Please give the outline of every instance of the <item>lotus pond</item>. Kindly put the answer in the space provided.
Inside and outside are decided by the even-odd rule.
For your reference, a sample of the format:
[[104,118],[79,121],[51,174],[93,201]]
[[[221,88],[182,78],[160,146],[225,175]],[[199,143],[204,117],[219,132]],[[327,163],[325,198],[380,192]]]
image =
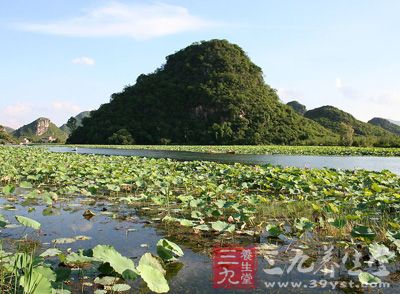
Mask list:
[[[40,148],[0,147],[1,214],[0,293],[226,293],[230,291],[212,289],[211,253],[213,246],[231,244],[254,245],[258,250],[257,288],[253,292],[265,293],[269,282],[288,281],[319,282],[315,287],[271,289],[267,292],[278,293],[358,293],[378,291],[382,293],[400,292],[400,177],[389,171],[375,172],[360,170],[306,169],[291,167],[263,166],[193,161],[189,162],[131,157],[85,155],[66,153],[52,153]],[[315,271],[288,270],[299,251],[308,257],[302,263],[303,269],[316,264]],[[346,287],[331,289],[320,280],[343,281]],[[277,266],[285,271],[279,275],[267,274]],[[378,283],[389,283],[390,287],[377,289],[371,287]],[[326,260],[326,248],[331,248],[331,259]],[[353,281],[357,287],[348,287],[349,281]]]

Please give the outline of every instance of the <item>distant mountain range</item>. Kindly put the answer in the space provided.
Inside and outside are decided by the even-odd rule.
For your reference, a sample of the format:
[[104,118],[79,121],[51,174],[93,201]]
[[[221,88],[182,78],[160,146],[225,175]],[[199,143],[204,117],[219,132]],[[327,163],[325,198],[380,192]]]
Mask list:
[[355,138],[360,137],[373,137],[377,138],[382,137],[390,138],[394,135],[400,136],[400,126],[397,125],[386,119],[380,118],[374,118],[366,123],[358,120],[352,115],[333,106],[324,106],[307,111],[305,106],[296,101],[290,101],[287,105],[291,106],[297,113],[303,113],[304,116],[317,122],[326,128],[336,133],[342,133],[346,131],[347,126],[347,130],[353,133]]
[[355,135],[366,136],[380,136],[391,135],[390,133],[382,128],[376,126],[368,123],[365,123],[356,119],[352,115],[337,108],[332,106],[324,106],[307,111],[304,116],[317,122],[322,125],[326,128],[331,130],[335,132],[341,132],[341,123],[345,124],[352,127]]
[[5,132],[9,133],[10,135],[15,129],[5,126],[0,126],[0,129],[3,128]]
[[297,101],[292,101],[287,103],[287,105],[292,107],[296,112],[305,116],[323,125],[324,127],[336,132],[340,130],[340,123],[344,123],[351,126],[353,128],[356,135],[373,136],[377,136],[388,135],[388,133],[381,130],[383,129],[393,134],[400,135],[400,123],[392,120],[376,117],[365,123],[356,119],[352,115],[341,110],[333,106],[325,106],[307,111],[305,106]]
[[[48,143],[55,142],[64,143],[69,135],[70,131],[66,123],[59,128],[47,118],[41,117],[30,123],[19,128],[15,130],[11,128],[0,125],[0,143],[13,143],[17,142]],[[81,126],[84,118],[90,116],[90,111],[84,111],[75,116],[76,122],[77,127]]]
[[382,118],[376,118],[378,117],[371,119],[368,123],[381,127],[384,129],[397,135],[400,135],[400,125],[395,123],[393,123],[389,120]]
[[[356,137],[390,137],[394,135],[400,136],[400,122],[382,118],[374,118],[365,123],[356,119],[352,115],[332,106],[324,106],[311,110],[307,110],[305,106],[297,101],[292,101],[286,104],[291,107],[294,111],[308,119],[315,121],[326,129],[332,131],[335,135],[343,131],[343,125],[350,126]],[[59,128],[48,119],[42,117],[16,130],[8,127],[0,126],[0,144],[9,143],[14,143],[17,141],[24,141],[25,138],[32,142],[42,142],[46,143],[51,142],[64,142],[71,133],[66,123]],[[90,118],[91,111],[84,111],[75,116],[76,122],[76,127],[82,126],[82,122],[84,118]]]
[[[332,106],[324,106],[311,110],[307,110],[305,106],[297,101],[292,101],[286,104],[291,107],[296,112],[304,117],[314,121],[336,134],[343,131],[343,124],[351,127],[355,136],[389,137],[393,135],[400,136],[400,122],[382,118],[374,118],[365,123],[356,119],[352,115]],[[25,138],[32,142],[64,142],[71,133],[66,123],[59,128],[48,119],[42,117],[16,130],[0,125],[0,144],[9,143],[15,143],[17,140],[22,142]],[[82,126],[82,122],[84,118],[90,118],[91,111],[84,111],[75,116],[76,122],[76,127]]]

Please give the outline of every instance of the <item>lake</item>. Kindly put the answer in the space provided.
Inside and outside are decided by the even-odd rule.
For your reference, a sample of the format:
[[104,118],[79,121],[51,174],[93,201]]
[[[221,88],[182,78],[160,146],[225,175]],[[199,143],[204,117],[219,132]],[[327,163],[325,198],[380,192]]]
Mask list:
[[181,151],[142,150],[134,149],[130,150],[124,149],[100,148],[79,148],[75,151],[72,147],[64,147],[54,146],[47,149],[53,152],[73,152],[81,154],[115,155],[124,156],[136,156],[154,158],[168,158],[176,160],[189,161],[211,161],[225,163],[238,163],[264,165],[268,164],[286,166],[293,166],[303,168],[320,168],[349,169],[364,169],[374,171],[389,170],[396,174],[400,174],[400,157],[386,157],[364,156],[326,156],[304,155],[268,155],[246,154],[205,153]]

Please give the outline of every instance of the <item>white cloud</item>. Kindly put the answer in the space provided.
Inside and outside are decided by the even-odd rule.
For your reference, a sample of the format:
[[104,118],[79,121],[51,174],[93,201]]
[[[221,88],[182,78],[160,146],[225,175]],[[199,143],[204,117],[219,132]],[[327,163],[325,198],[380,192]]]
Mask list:
[[343,88],[343,83],[341,79],[340,78],[336,78],[336,88],[341,89]]
[[19,116],[30,112],[32,108],[31,104],[18,102],[18,103],[6,106],[3,111],[3,115],[15,116]]
[[123,4],[115,2],[112,4],[94,9],[81,16],[64,20],[45,23],[23,23],[17,24],[17,28],[27,31],[67,36],[88,37],[114,37],[118,36],[131,37],[137,39],[146,39],[201,29],[217,25],[215,23],[190,14],[188,10],[184,7],[160,3],[146,4]]
[[368,93],[364,91],[353,86],[349,86],[343,83],[342,79],[338,78],[336,80],[336,87],[343,96],[343,97],[351,99],[361,100],[384,104],[400,103],[400,90],[393,89],[391,90],[384,90],[380,89],[376,90],[369,90]]
[[303,96],[299,91],[283,88],[279,88],[277,92],[279,97],[282,101],[288,102],[294,100],[298,100],[302,98],[299,98]]
[[358,99],[361,97],[361,93],[356,89],[350,86],[344,84],[341,78],[336,78],[336,88],[340,91],[342,95],[348,98],[354,99]]
[[79,106],[69,102],[65,101],[53,101],[51,104],[53,110],[58,111],[62,111],[66,113],[76,114],[82,111],[82,110]]
[[95,60],[89,57],[83,56],[82,57],[78,57],[73,59],[72,62],[73,64],[86,65],[91,66],[95,65]]
[[29,123],[40,117],[47,117],[54,123],[57,125],[61,125],[67,121],[69,117],[76,115],[82,111],[81,107],[68,101],[55,100],[51,102],[41,101],[37,101],[33,104],[29,102],[21,101],[14,104],[7,105],[2,109],[0,109],[0,125],[5,125],[10,127],[17,128]]
[[391,90],[383,89],[369,89],[368,91],[352,86],[347,85],[341,78],[337,78],[335,84],[337,89],[341,94],[343,99],[340,105],[335,105],[337,106],[345,108],[351,113],[360,119],[367,121],[373,117],[380,117],[392,119],[399,119],[399,114],[398,109],[400,109],[400,89],[389,89]]
[[30,115],[33,109],[33,107],[30,103],[22,102],[18,102],[14,104],[7,105],[2,109],[0,111],[0,125],[4,125],[10,127],[15,128],[19,127],[23,125],[24,119],[25,117]]

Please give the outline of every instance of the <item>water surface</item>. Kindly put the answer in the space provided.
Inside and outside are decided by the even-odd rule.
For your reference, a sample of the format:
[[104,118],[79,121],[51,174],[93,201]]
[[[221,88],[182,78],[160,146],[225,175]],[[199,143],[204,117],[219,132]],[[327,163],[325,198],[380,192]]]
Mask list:
[[396,174],[400,174],[400,157],[385,157],[363,156],[326,156],[304,155],[265,155],[243,154],[207,153],[181,151],[144,150],[133,149],[131,150],[125,149],[101,148],[77,148],[76,150],[70,147],[63,147],[56,146],[47,148],[53,152],[74,152],[80,154],[114,155],[127,156],[137,156],[155,158],[169,158],[177,160],[190,161],[211,161],[225,163],[238,163],[264,165],[268,164],[286,166],[293,166],[303,168],[324,168],[345,169],[349,170],[356,169],[363,169],[375,171],[389,170]]
[[[64,252],[69,248],[75,251],[79,249],[88,249],[100,244],[113,246],[123,255],[134,259],[135,265],[144,253],[149,252],[156,254],[156,244],[158,240],[165,237],[179,244],[184,252],[184,256],[180,258],[179,262],[167,268],[167,275],[171,289],[170,293],[243,293],[243,291],[212,289],[212,261],[210,255],[211,247],[206,248],[202,242],[193,242],[194,237],[191,232],[178,232],[176,227],[167,226],[158,220],[153,220],[138,216],[137,212],[133,207],[117,205],[103,200],[98,201],[86,198],[78,198],[70,202],[61,202],[53,205],[53,214],[49,214],[48,207],[36,204],[22,205],[14,201],[10,202],[5,199],[0,199],[0,212],[12,223],[16,224],[14,215],[24,215],[40,222],[42,226],[39,233],[22,227],[12,228],[6,228],[0,231],[0,235],[7,248],[7,240],[23,238],[26,234],[30,239],[38,240],[41,245],[39,253],[50,247],[54,247],[51,241],[57,238],[72,237],[79,235],[85,235],[92,239],[68,244],[55,245]],[[267,274],[262,270],[269,266],[266,260],[260,254],[258,258],[257,287],[250,293],[346,293],[339,289],[332,290],[330,287],[309,289],[313,280],[344,281],[349,281],[349,277],[339,272],[335,277],[330,278],[321,273],[300,273],[296,269],[289,273],[285,273],[281,276]],[[301,288],[290,287],[282,289],[266,289],[265,282],[304,282]],[[282,246],[275,265],[286,269],[290,264],[287,259],[281,257],[286,255],[287,250]],[[145,284],[139,279],[131,284],[133,293],[150,293]],[[391,289],[381,289],[381,293],[399,293],[400,289],[399,283],[392,283]],[[96,215],[89,219],[84,218],[83,214],[86,209],[93,211]],[[86,287],[83,293],[93,293],[93,289]],[[242,241],[231,238],[230,243],[242,243]],[[214,242],[218,243],[218,236],[212,235]],[[8,210],[10,204],[14,206],[13,210]],[[33,211],[28,211],[28,207],[35,207]],[[81,293],[76,287],[73,293]],[[252,244],[259,247],[260,241]],[[287,246],[294,248],[295,244]],[[358,278],[352,278],[355,282]],[[266,241],[261,239],[261,243]]]

